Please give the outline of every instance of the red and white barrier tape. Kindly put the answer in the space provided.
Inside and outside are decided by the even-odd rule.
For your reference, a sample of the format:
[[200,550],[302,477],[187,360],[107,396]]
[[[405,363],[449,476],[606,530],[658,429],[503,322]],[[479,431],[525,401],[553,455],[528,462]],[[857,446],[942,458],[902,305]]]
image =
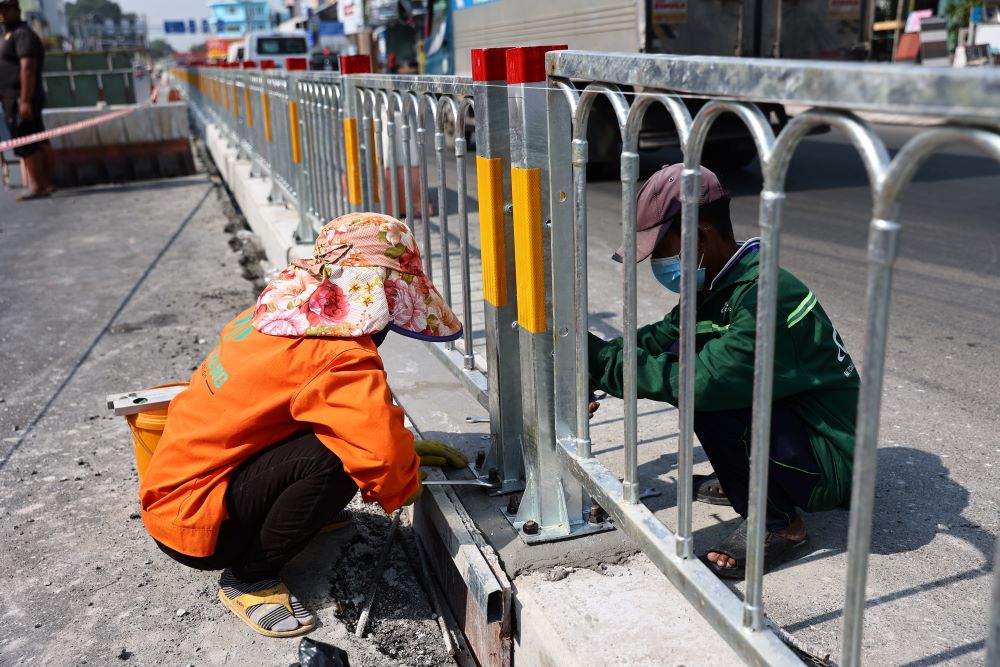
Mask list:
[[2,152],[67,134],[98,125],[129,115],[138,109],[142,105],[136,105],[116,111],[100,116],[26,136],[0,142],[0,152]]

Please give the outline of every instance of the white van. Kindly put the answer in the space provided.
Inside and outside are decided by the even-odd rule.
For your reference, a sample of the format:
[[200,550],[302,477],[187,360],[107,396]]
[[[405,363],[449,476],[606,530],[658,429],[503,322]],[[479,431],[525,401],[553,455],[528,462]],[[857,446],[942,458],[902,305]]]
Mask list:
[[276,68],[285,69],[287,58],[303,58],[308,59],[309,55],[308,41],[305,31],[269,31],[249,33],[245,38],[243,60],[257,62],[264,60],[273,60]]

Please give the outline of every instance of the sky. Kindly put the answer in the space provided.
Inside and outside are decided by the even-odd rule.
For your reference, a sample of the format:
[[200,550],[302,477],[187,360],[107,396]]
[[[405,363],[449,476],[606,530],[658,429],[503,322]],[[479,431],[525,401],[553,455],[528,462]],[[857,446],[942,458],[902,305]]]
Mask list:
[[[175,49],[183,51],[188,49],[191,45],[205,41],[207,36],[200,33],[196,35],[163,35],[163,20],[184,20],[195,19],[198,23],[198,29],[201,29],[201,20],[211,18],[212,15],[208,8],[209,0],[115,0],[125,12],[132,12],[147,17],[150,40],[161,38],[167,40]],[[272,7],[277,11],[283,4],[275,0],[271,0]]]

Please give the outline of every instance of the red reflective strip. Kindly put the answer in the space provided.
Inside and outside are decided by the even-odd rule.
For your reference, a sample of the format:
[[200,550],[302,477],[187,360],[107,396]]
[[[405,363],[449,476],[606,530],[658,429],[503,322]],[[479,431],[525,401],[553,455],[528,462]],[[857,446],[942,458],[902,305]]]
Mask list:
[[290,71],[298,71],[307,70],[308,66],[308,61],[304,58],[288,58],[286,61],[286,69]]
[[265,59],[260,61],[260,69],[275,69],[276,64],[274,60],[269,59]]
[[527,83],[544,81],[546,77],[545,66],[545,53],[558,50],[566,50],[568,45],[552,45],[548,46],[517,47],[509,49],[506,53],[506,79],[509,84]]
[[256,62],[252,61],[244,61],[242,64],[242,68],[245,69],[253,69],[257,68],[257,66]]
[[495,48],[472,49],[471,53],[472,59],[472,76],[474,81],[501,81],[506,79],[506,53],[512,47],[499,47]]
[[372,72],[370,56],[366,55],[356,55],[352,56],[341,56],[341,74],[366,74]]

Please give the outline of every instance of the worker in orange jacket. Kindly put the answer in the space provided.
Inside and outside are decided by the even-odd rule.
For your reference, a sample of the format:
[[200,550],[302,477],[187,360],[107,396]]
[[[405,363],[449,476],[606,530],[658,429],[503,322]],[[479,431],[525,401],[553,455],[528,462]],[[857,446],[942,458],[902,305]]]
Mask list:
[[[143,523],[162,551],[184,565],[203,570],[222,569],[219,596],[222,602],[260,634],[279,637],[295,636],[313,629],[316,620],[279,579],[281,568],[344,509],[359,489],[365,502],[378,502],[387,513],[412,502],[421,494],[420,461],[412,434],[404,426],[402,410],[393,404],[378,347],[390,330],[420,340],[447,341],[460,337],[462,325],[423,272],[414,237],[406,224],[388,216],[361,212],[336,218],[321,231],[311,260],[297,260],[275,277],[257,299],[256,305],[237,315],[222,331],[216,345],[192,376],[190,386],[170,403],[165,430],[139,488]],[[465,455],[439,444],[429,445],[455,465],[465,465]]]

